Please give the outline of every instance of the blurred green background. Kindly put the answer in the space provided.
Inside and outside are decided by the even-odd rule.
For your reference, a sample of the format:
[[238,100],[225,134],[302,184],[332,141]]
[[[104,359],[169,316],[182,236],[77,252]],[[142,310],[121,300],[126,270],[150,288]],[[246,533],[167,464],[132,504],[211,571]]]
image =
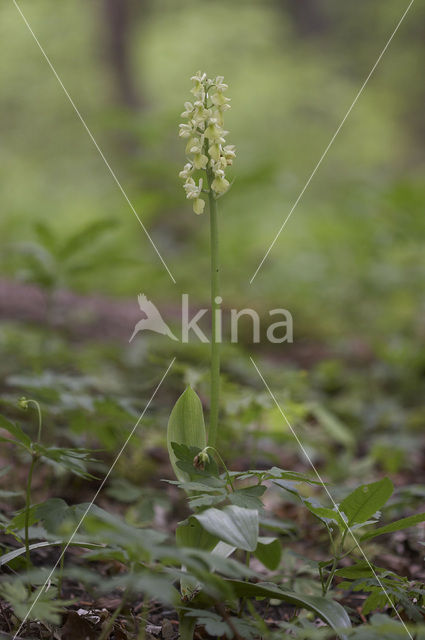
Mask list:
[[359,0],[356,4],[334,0],[207,1],[203,0],[75,0],[59,3],[48,0],[21,0],[20,6],[178,282],[173,285],[11,1],[0,6],[0,32],[3,54],[0,59],[2,140],[0,144],[2,276],[19,278],[23,265],[15,244],[36,239],[35,224],[44,220],[61,239],[93,220],[113,219],[117,224],[103,239],[87,269],[76,270],[63,285],[78,291],[130,297],[141,291],[153,299],[179,305],[181,292],[189,292],[199,304],[208,301],[209,274],[207,217],[193,215],[177,177],[184,160],[184,144],[176,134],[183,103],[188,97],[191,75],[199,69],[226,76],[233,105],[225,123],[239,154],[233,168],[234,185],[220,206],[224,306],[287,307],[294,315],[295,339],[339,340],[353,335],[385,346],[388,341],[423,338],[424,284],[423,258],[425,185],[423,181],[425,128],[423,119],[425,46],[423,40],[424,4],[415,3],[252,286],[250,278],[408,4],[397,0]]

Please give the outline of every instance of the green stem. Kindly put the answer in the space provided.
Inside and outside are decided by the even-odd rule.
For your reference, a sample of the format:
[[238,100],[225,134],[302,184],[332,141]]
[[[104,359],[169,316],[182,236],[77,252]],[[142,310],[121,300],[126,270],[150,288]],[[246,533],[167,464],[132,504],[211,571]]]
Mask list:
[[30,556],[29,541],[29,524],[31,501],[31,492],[32,478],[35,465],[37,459],[36,455],[32,455],[32,458],[27,480],[26,494],[25,515],[25,524],[24,522],[25,536],[26,559],[27,569],[29,570],[31,566]]
[[217,436],[219,408],[220,359],[220,344],[217,340],[216,332],[217,328],[216,315],[216,310],[220,308],[220,303],[216,301],[219,294],[219,246],[218,235],[217,202],[211,188],[213,176],[210,172],[207,173],[209,188],[210,233],[211,271],[211,304],[212,322],[211,355],[210,373],[211,379],[210,408],[210,422],[208,436],[208,444],[215,447]]
[[331,586],[333,579],[339,563],[343,556],[343,552],[345,539],[349,528],[346,528],[343,533],[339,545],[339,550],[337,554],[334,554],[334,558],[330,572],[324,586],[322,584],[322,589],[323,595],[326,595],[328,591]]
[[335,557],[333,561],[332,568],[331,566],[330,572],[323,588],[322,589],[323,595],[326,595],[330,587],[336,570],[339,562],[339,557]]
[[63,579],[64,570],[65,554],[65,543],[62,543],[62,544],[60,548],[61,551],[60,560],[59,576],[58,581],[58,596],[60,599],[62,595]]
[[208,452],[206,451],[211,450],[216,457],[217,459],[224,469],[226,475],[227,481],[227,482],[230,486],[230,487],[233,492],[235,491],[233,483],[230,475],[226,465],[222,457],[216,448],[212,446],[208,445],[205,447],[203,451]]
[[194,632],[196,625],[196,619],[192,616],[186,616],[184,610],[180,609],[179,614],[179,636],[180,640],[193,640]]

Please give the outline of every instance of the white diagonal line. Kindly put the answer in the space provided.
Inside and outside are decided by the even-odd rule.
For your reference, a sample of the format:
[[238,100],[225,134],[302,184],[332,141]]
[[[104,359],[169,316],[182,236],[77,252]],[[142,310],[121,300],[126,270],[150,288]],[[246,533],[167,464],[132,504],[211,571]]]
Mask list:
[[262,259],[250,280],[251,284],[277,241],[280,235],[290,218],[324,159],[347,119],[362,93],[367,84],[385,53],[415,0],[410,0],[409,4],[400,19],[372,68],[355,97],[352,103],[317,163],[300,193],[284,221]]
[[39,41],[22,11],[16,1],[12,0],[19,13],[46,61],[61,87],[90,138],[101,157],[122,194],[139,223],[153,248],[173,282],[176,284],[176,281],[170,270],[137,212],[105,156],[102,150],[98,144],[80,112],[63,83],[52,63]]
[[[279,411],[289,428],[296,441],[314,472],[319,481],[322,485],[333,505],[333,506],[344,522],[345,520],[317,469],[299,438],[282,409],[276,398],[254,360],[250,357],[252,363],[267,390]],[[389,603],[395,612],[411,640],[413,640],[413,638],[395,606],[395,605],[386,589],[364,552],[350,527],[346,526],[356,546],[365,560],[378,583],[385,595]]]
[[145,414],[175,361],[175,356],[171,361],[161,379],[154,390],[144,409],[121,448],[108,471],[97,490],[91,501],[84,512],[74,531],[64,547],[59,557],[47,577],[37,596],[28,611],[14,635],[12,640],[15,640],[28,618],[30,614],[51,578],[53,574],[73,540],[83,522],[103,488],[114,468]]

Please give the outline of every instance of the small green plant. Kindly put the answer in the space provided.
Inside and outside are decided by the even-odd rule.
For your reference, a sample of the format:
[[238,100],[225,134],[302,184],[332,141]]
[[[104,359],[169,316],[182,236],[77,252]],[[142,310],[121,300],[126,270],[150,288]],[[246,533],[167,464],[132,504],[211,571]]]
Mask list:
[[[351,578],[340,566],[341,561],[360,549],[356,536],[359,531],[361,541],[380,535],[380,529],[364,534],[364,528],[377,523],[380,509],[392,495],[393,487],[389,478],[358,487],[339,504],[326,507],[313,499],[304,497],[301,486],[318,484],[305,475],[276,468],[239,472],[229,471],[216,447],[219,421],[220,355],[216,332],[216,312],[219,302],[219,245],[217,200],[231,187],[225,172],[235,156],[234,145],[226,145],[223,114],[230,107],[229,100],[224,94],[227,88],[221,76],[210,80],[205,73],[198,72],[192,79],[194,102],[186,102],[183,114],[189,121],[180,125],[180,136],[188,139],[186,149],[189,160],[180,173],[188,199],[192,200],[195,214],[203,214],[205,207],[204,193],[208,196],[210,223],[211,279],[210,284],[212,324],[210,375],[210,410],[208,434],[206,429],[201,401],[193,389],[189,386],[177,401],[169,417],[167,438],[170,460],[177,479],[175,483],[185,491],[192,514],[176,528],[176,542],[181,549],[197,549],[217,558],[228,558],[235,553],[244,556],[248,570],[252,555],[270,571],[277,571],[281,558],[281,543],[278,536],[261,536],[261,529],[276,528],[276,524],[264,509],[262,498],[270,483],[299,497],[306,508],[325,525],[331,544],[331,558],[317,564],[323,592],[321,596],[300,595],[278,584],[278,575],[273,582],[251,582],[249,573],[243,580],[225,578],[227,590],[226,606],[213,595],[211,600],[211,584],[197,578],[184,566],[180,580],[181,601],[177,605],[180,618],[180,637],[184,640],[192,640],[197,620],[216,636],[237,637],[255,637],[255,632],[244,625],[241,616],[248,606],[252,614],[251,599],[260,598],[282,600],[312,611],[334,629],[341,639],[347,637],[351,623],[346,611],[329,596],[337,576]],[[377,603],[398,605],[407,612],[405,586],[392,576],[384,575],[367,560],[351,568],[354,576],[360,566],[360,588],[371,591],[367,612]],[[425,513],[380,528],[382,533],[398,530],[425,520]],[[415,589],[416,596],[422,596],[420,589]],[[213,603],[215,611],[205,609]]]
[[[39,544],[30,545],[30,527],[47,513],[48,500],[38,506],[32,503],[32,484],[34,471],[38,463],[43,461],[52,466],[60,469],[64,469],[78,476],[88,479],[94,477],[87,471],[87,464],[93,461],[90,451],[86,449],[48,446],[43,445],[41,441],[42,429],[42,412],[39,404],[36,400],[23,397],[19,400],[19,407],[26,411],[31,407],[35,408],[37,416],[37,435],[33,440],[19,425],[0,415],[0,428],[6,431],[11,437],[0,436],[0,441],[12,444],[18,448],[29,462],[25,494],[25,505],[23,510],[17,512],[12,520],[8,522],[5,528],[7,533],[12,533],[16,538],[24,543],[24,547],[11,553],[11,557],[3,556],[0,560],[0,566],[19,556],[24,551],[27,571],[31,568],[31,548],[39,548]],[[57,503],[55,501],[53,508],[56,512]],[[20,533],[23,528],[23,541]]]
[[[193,209],[196,214],[202,214],[205,208],[204,194],[208,195],[210,224],[211,278],[210,290],[212,323],[210,377],[210,410],[208,434],[206,430],[201,402],[194,390],[189,386],[178,400],[171,413],[168,424],[167,439],[170,460],[177,478],[177,484],[186,491],[193,515],[179,525],[176,532],[177,544],[182,547],[197,548],[224,558],[241,551],[248,567],[253,554],[269,568],[274,570],[280,562],[281,548],[277,538],[259,536],[260,525],[266,526],[261,498],[266,488],[265,481],[272,479],[310,481],[292,473],[273,468],[270,472],[229,473],[216,446],[219,418],[220,358],[216,321],[216,311],[221,301],[219,294],[219,242],[217,200],[231,187],[225,172],[235,156],[235,146],[226,144],[223,118],[224,112],[230,108],[230,100],[224,94],[228,87],[220,76],[210,80],[205,73],[199,72],[192,78],[194,102],[186,102],[183,114],[189,121],[180,125],[180,136],[188,139],[186,149],[189,160],[180,174],[183,179],[187,198],[193,200]],[[244,610],[246,598],[257,597],[279,598],[312,609],[335,628],[351,626],[344,610],[335,603],[309,601],[307,597],[301,602],[296,595],[272,586],[234,581],[228,583],[229,591],[240,601],[233,616],[225,615],[222,603],[216,603],[216,614],[224,615],[225,620],[218,623],[222,634],[238,636],[238,615]],[[192,639],[198,612],[201,583],[189,575],[181,577],[180,636],[183,640]],[[245,481],[255,480],[254,486],[239,488],[235,485],[241,479]],[[211,614],[203,622],[210,628],[216,628]]]
[[221,304],[219,278],[220,274],[219,251],[218,214],[217,200],[228,191],[230,184],[226,177],[226,168],[232,164],[235,157],[235,146],[226,144],[226,136],[228,132],[224,130],[224,114],[230,107],[230,99],[224,95],[228,87],[223,81],[223,76],[218,76],[214,79],[209,79],[205,73],[199,72],[192,77],[193,85],[191,91],[195,102],[185,102],[185,110],[181,115],[189,121],[180,125],[180,136],[187,139],[186,150],[189,160],[180,173],[188,199],[193,200],[193,209],[196,214],[202,214],[205,207],[204,193],[208,196],[210,225],[211,282],[210,288],[211,306],[211,330],[210,399],[210,417],[208,435],[208,442],[211,447],[216,445],[219,414],[220,359],[217,320],[217,313]]

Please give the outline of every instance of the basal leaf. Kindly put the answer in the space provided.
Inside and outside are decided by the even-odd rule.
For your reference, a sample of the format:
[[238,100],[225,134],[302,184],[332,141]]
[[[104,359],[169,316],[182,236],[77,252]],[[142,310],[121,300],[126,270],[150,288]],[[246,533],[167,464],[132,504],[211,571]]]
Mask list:
[[167,444],[171,463],[176,477],[182,482],[190,480],[189,475],[177,466],[177,459],[171,443],[175,443],[195,447],[202,449],[206,447],[206,433],[202,405],[195,391],[189,386],[177,401],[171,413],[168,424],[167,433]]

